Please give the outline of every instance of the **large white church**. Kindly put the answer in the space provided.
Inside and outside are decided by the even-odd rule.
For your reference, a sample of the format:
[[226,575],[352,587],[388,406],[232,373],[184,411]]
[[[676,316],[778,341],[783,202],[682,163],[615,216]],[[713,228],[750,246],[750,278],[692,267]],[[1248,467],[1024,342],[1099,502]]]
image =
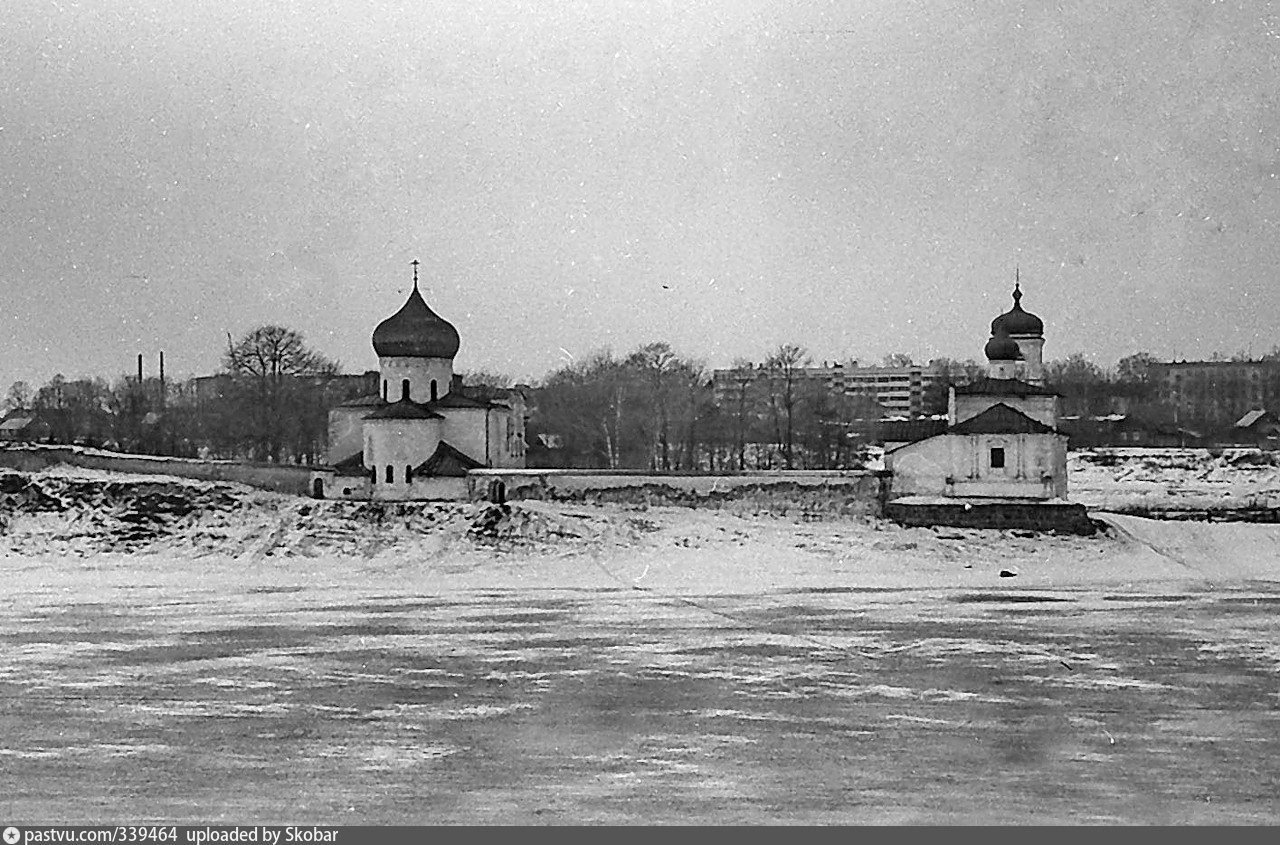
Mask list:
[[1043,501],[1067,498],[1067,436],[1059,430],[1059,394],[1045,386],[1043,361],[1044,325],[1040,318],[1022,308],[1020,284],[1015,283],[1012,308],[991,321],[991,336],[983,349],[988,360],[986,376],[973,383],[951,389],[947,427],[943,433],[886,451],[885,467],[892,472],[892,496],[936,497],[958,501],[971,500]]
[[313,473],[312,492],[317,496],[370,500],[423,500],[464,498],[466,472],[480,467],[521,468],[525,466],[525,401],[520,391],[468,388],[454,372],[454,361],[461,343],[456,328],[433,311],[420,294],[415,260],[412,291],[402,307],[375,328],[371,341],[379,362],[379,393],[345,403],[329,411],[328,465]]

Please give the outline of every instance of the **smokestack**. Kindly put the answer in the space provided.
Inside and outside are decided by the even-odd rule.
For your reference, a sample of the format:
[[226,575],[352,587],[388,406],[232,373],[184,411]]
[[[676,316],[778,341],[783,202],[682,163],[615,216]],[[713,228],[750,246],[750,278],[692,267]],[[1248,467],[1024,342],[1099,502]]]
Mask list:
[[159,353],[159,380],[160,402],[163,410],[166,400],[165,380],[164,361],[164,354],[162,350]]
[[138,384],[141,385],[143,381],[143,354],[139,353],[137,356],[137,376]]

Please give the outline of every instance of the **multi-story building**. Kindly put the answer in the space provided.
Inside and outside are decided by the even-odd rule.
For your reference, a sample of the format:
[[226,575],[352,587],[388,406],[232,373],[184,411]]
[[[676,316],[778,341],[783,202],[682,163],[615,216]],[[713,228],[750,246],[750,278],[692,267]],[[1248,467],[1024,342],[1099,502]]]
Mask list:
[[1251,410],[1267,410],[1273,413],[1280,412],[1280,360],[1255,360],[1251,361],[1181,361],[1151,364],[1149,375],[1161,402],[1173,410],[1177,424],[1211,430],[1230,426]]
[[[872,399],[893,416],[918,416],[931,411],[926,406],[926,392],[934,385],[946,378],[945,372],[923,365],[897,367],[881,366],[861,367],[855,360],[845,364],[841,362],[798,368],[792,371],[792,378],[801,383],[818,384],[830,392],[864,396]],[[731,404],[743,388],[759,379],[779,381],[785,378],[783,371],[762,366],[750,366],[742,368],[718,369],[713,372],[714,400],[719,404]]]

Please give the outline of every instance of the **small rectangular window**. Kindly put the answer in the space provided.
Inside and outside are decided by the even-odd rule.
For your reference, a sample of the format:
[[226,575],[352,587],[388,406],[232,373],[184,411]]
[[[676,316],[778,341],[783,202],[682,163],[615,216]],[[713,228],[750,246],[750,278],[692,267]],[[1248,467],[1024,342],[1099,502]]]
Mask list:
[[990,466],[994,469],[1004,468],[1005,464],[1005,451],[1003,447],[993,447],[990,451]]

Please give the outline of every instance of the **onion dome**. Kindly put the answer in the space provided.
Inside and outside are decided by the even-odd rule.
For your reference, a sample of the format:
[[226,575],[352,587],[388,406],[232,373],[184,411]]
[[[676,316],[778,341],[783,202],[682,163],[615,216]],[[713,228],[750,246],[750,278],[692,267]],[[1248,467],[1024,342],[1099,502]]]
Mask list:
[[399,311],[379,324],[373,332],[372,341],[375,352],[380,357],[404,357],[455,358],[461,341],[455,327],[432,311],[423,300],[417,286],[417,261],[414,265],[414,288],[406,302]]
[[989,361],[1017,361],[1023,358],[1019,345],[1007,333],[1001,332],[990,338],[984,348],[984,353]]
[[1001,334],[1014,335],[1030,335],[1039,336],[1043,335],[1043,323],[1040,318],[1024,310],[1021,305],[1022,294],[1020,290],[1020,284],[1016,282],[1013,294],[1014,305],[1009,311],[995,318],[991,325],[991,329],[993,336]]

